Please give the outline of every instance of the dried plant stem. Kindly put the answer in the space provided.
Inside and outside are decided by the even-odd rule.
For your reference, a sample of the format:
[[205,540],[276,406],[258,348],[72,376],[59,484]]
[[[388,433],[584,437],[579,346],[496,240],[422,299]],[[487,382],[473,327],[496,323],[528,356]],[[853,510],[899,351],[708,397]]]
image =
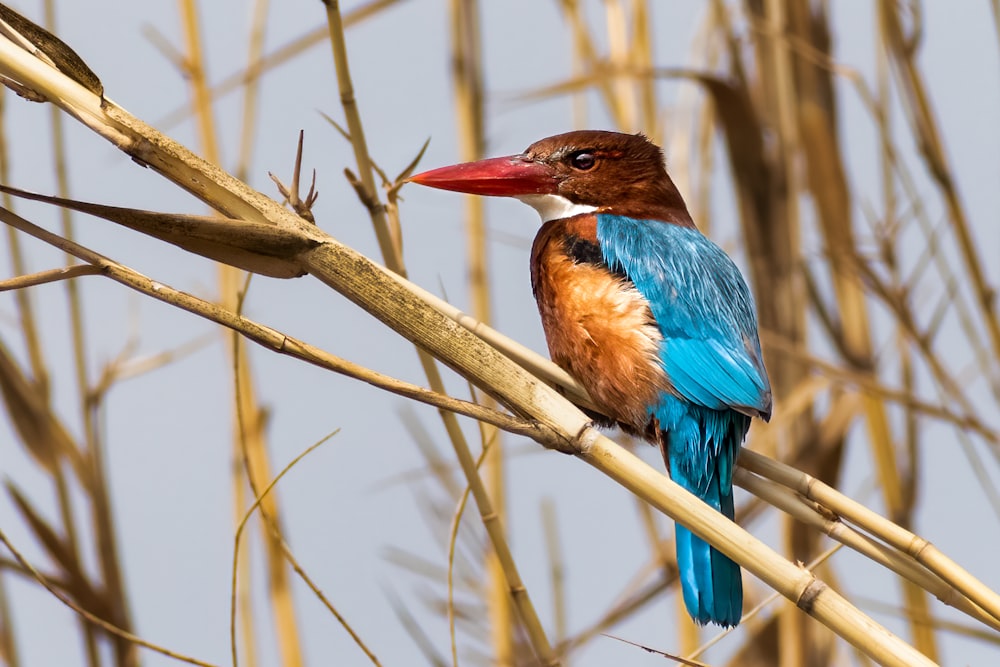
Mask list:
[[803,501],[802,497],[784,487],[757,476],[741,468],[734,469],[734,482],[799,521],[825,534],[882,566],[891,569],[910,582],[929,592],[945,603],[957,608],[981,622],[1000,631],[1000,622],[986,613],[949,584],[920,566],[913,558],[890,549],[884,545],[852,529],[839,520],[832,519]]
[[951,424],[958,429],[971,431],[995,447],[1000,446],[1000,434],[990,428],[975,415],[968,403],[962,405],[964,413],[956,413],[943,404],[937,405],[920,400],[910,393],[885,386],[873,372],[848,369],[823,360],[808,353],[801,344],[796,344],[783,337],[764,331],[761,337],[770,348],[793,357],[802,363],[823,374],[828,379],[841,384],[857,385],[866,391],[932,418]]
[[[795,85],[793,55],[783,37],[790,23],[789,14],[793,9],[782,0],[765,0],[762,7],[768,31],[760,46],[762,68],[765,77],[770,79],[770,92],[774,96],[767,113],[775,131],[780,154],[775,171],[787,193],[780,197],[780,236],[788,236],[788,243],[772,251],[772,256],[790,263],[800,248],[799,195],[801,188],[801,173],[796,160],[801,140],[795,117],[797,92]],[[786,606],[780,610],[778,619],[779,637],[779,667],[794,667],[805,662],[813,638],[811,630],[796,611]],[[771,378],[777,403],[789,394],[789,389],[799,381],[802,370],[790,365],[772,366]],[[798,295],[788,294],[788,298],[777,309],[784,325],[796,332],[805,332],[805,308],[792,306]],[[782,534],[786,553],[795,553],[801,537],[791,522],[784,517]],[[794,276],[786,275],[782,288],[791,292],[796,289]],[[798,438],[808,428],[809,414],[797,423]],[[767,289],[757,282],[756,290]],[[761,322],[766,328],[769,323]]]
[[[866,296],[860,276],[855,269],[857,248],[850,205],[851,193],[839,146],[838,130],[833,103],[826,92],[833,87],[831,71],[824,63],[831,59],[825,51],[826,44],[820,39],[818,47],[809,46],[813,52],[818,52],[824,64],[803,55],[802,49],[792,51],[798,59],[798,88],[797,119],[802,151],[807,164],[807,181],[820,221],[829,260],[831,277],[837,304],[838,319],[833,336],[842,352],[847,366],[867,370],[874,367],[871,336]],[[862,392],[862,406],[868,430],[868,438],[887,512],[898,522],[909,522],[915,506],[906,503],[900,464],[885,402],[875,394]],[[823,17],[795,11],[786,34],[797,39],[796,44],[811,44],[810,37]],[[925,625],[911,622],[911,632],[920,651],[936,661],[938,652],[934,635]],[[902,584],[908,608],[920,615],[928,613],[928,601],[924,593],[905,580]],[[814,299],[817,310],[821,311],[819,299]]]
[[[238,523],[234,539],[232,566],[230,620],[231,653],[234,667],[238,666],[238,657],[235,628],[237,579],[239,567],[241,538],[247,523],[257,509],[264,511],[262,503],[281,479],[296,465],[308,455],[335,435],[335,431],[307,448],[286,465],[264,488],[260,489],[256,499],[246,511]],[[283,554],[289,561],[296,573],[300,575],[308,585],[373,664],[381,665],[377,658],[347,621],[335,608],[315,585],[294,558],[281,537],[280,532],[275,532],[274,539],[281,541]],[[267,521],[268,527],[273,531],[277,531],[277,526],[271,521]]]
[[17,276],[7,280],[0,281],[0,291],[17,290],[48,283],[66,280],[87,275],[100,274],[100,268],[90,265],[76,264],[67,267],[52,269],[28,275]]
[[[103,442],[98,438],[87,367],[85,331],[81,298],[75,281],[70,280],[64,283],[68,301],[75,376],[84,436],[88,455],[95,458],[94,469],[97,475],[91,482],[106,489],[103,461]],[[130,625],[126,594],[120,572],[113,521],[110,516],[93,517],[99,545],[108,537],[107,547],[100,550],[102,570],[106,581],[109,602],[116,607],[113,618],[123,629],[129,629]],[[69,183],[63,127],[63,113],[54,105],[50,109],[53,149],[53,162],[59,196],[69,197]],[[67,546],[75,562],[81,562],[76,524],[70,505],[67,481],[61,467],[56,469],[55,480],[62,522],[66,533]],[[93,626],[80,618],[81,626],[88,663],[93,667],[101,665]],[[74,239],[72,212],[66,208],[60,211],[62,235],[68,239]],[[44,4],[45,23],[49,30],[56,33],[54,0],[46,0]],[[128,649],[128,645],[116,640],[116,651],[120,654]],[[67,264],[72,265],[73,257],[67,254]],[[94,511],[103,504],[93,506]]]
[[[522,582],[505,537],[502,521],[495,509],[494,501],[483,484],[464,436],[450,415],[442,413],[457,458],[468,483],[506,583],[506,594],[510,595],[518,611],[536,655],[544,665],[556,665],[560,663],[549,642],[525,587]],[[342,103],[357,161],[361,182],[358,191],[369,210],[383,256],[390,270],[405,277],[405,270],[399,248],[393,244],[385,216],[385,209],[380,204],[375,193],[373,176],[359,113],[354,99],[338,3],[325,0]],[[444,388],[433,358],[423,350],[418,348],[420,359],[432,389]],[[498,636],[503,637],[494,644],[498,649],[498,659],[504,660],[504,646],[512,635],[496,614],[493,627],[499,628]]]
[[563,644],[567,636],[567,595],[565,583],[565,559],[559,536],[559,523],[556,513],[555,506],[551,499],[547,498],[542,500],[541,513],[547,554],[550,565],[550,576],[552,584],[553,621],[552,623],[555,642],[559,645]]
[[[238,578],[239,569],[249,573],[251,564],[249,550],[244,550],[239,553],[232,574],[235,590],[232,594],[235,598],[231,603],[235,608],[230,610],[231,622],[230,635],[233,667],[237,667],[240,653],[236,646],[237,638],[242,642],[242,655],[246,657],[245,663],[246,667],[256,667],[259,663],[257,654],[256,625],[253,601],[253,590],[251,577]],[[233,502],[232,508],[234,525],[240,526],[246,513],[245,509],[252,504],[249,498],[249,490],[245,480],[245,470],[234,462],[230,467],[231,473],[231,486]],[[240,633],[236,634],[234,618],[239,620]]]
[[[450,0],[450,6],[454,101],[460,157],[462,161],[473,161],[483,157],[484,142],[484,97],[480,48],[481,40],[478,0]],[[491,320],[488,251],[486,239],[485,206],[484,198],[466,195],[464,199],[469,288],[473,315],[478,321],[489,324]],[[494,661],[502,667],[515,665],[515,637],[511,603],[504,569],[492,551],[485,554],[485,568],[489,582],[487,596]],[[491,498],[501,528],[506,520],[506,499],[503,443],[495,429],[486,426],[482,433],[483,451],[488,453],[483,466],[487,492]],[[487,395],[482,402],[489,407],[495,406],[495,401]]]
[[[631,52],[626,18],[622,0],[607,0],[603,3],[605,12],[606,36],[608,47],[608,63],[612,69],[624,69],[628,67]],[[629,132],[637,131],[637,111],[635,101],[634,89],[629,80],[616,77],[609,80],[610,91],[620,106],[623,115],[618,126]]]
[[[560,0],[561,6],[572,31],[575,51],[585,64],[588,71],[596,69],[600,70],[602,66],[593,39],[588,31],[579,0]],[[598,84],[602,97],[616,126],[623,127],[628,126],[626,114],[621,102],[616,95],[610,77],[599,77]]]
[[[633,44],[631,66],[639,70],[652,68],[655,58],[653,33],[651,15],[651,3],[647,0],[631,0],[631,23],[633,30],[630,40]],[[638,128],[653,137],[660,137],[660,126],[655,81],[641,78],[635,81],[639,107],[637,116]]]
[[930,543],[895,524],[811,476],[749,450],[743,449],[739,463],[749,471],[788,487],[827,508],[866,531],[878,537],[915,560],[955,588],[1000,623],[1000,596],[988,588],[942,553]]
[[[466,486],[460,495],[458,503],[452,518],[449,530],[448,547],[447,580],[446,584],[447,592],[447,615],[452,663],[453,667],[459,667],[456,625],[455,621],[454,588],[454,574],[456,547],[461,520],[470,494],[470,487]],[[477,463],[477,467],[482,464],[484,458],[489,450],[485,448]]]
[[[513,635],[507,624],[509,617],[507,595],[511,597],[519,612],[536,655],[546,666],[559,664],[520,577],[505,537],[502,519],[503,496],[491,496],[480,478],[466,439],[451,414],[442,413],[446,428],[462,470],[466,477],[491,543],[497,564],[492,567],[495,594],[491,596],[495,644],[501,664],[512,664],[514,658],[506,655]],[[343,21],[339,9],[339,1],[325,0],[334,60],[341,99],[358,168],[360,185],[357,189],[370,214],[384,261],[389,269],[405,277],[405,268],[400,248],[394,242],[388,226],[385,209],[376,195],[373,171],[361,120],[354,95],[347,55]],[[420,360],[432,389],[444,393],[443,383],[433,357],[418,348]],[[496,570],[502,571],[505,591],[501,593],[497,587],[502,577]],[[502,488],[502,478],[494,480],[494,493]],[[493,469],[500,472],[499,462]]]
[[[234,439],[234,445],[239,449],[245,448],[253,465],[246,471],[258,477],[250,482],[258,488],[266,484],[271,475],[266,442],[261,427],[261,409],[256,399],[252,381],[252,372],[247,355],[240,353],[241,339],[227,336],[228,353],[234,364],[234,381],[241,390],[234,393],[234,414],[239,438]],[[200,139],[208,162],[221,164],[203,53],[201,47],[200,27],[195,0],[179,0],[187,51],[185,61],[193,94],[193,106],[198,123]],[[303,664],[301,642],[289,582],[288,573],[282,560],[280,547],[268,531],[262,531],[261,535],[268,564],[267,572],[269,580],[268,592],[274,608],[273,617],[282,663],[288,667],[296,667]],[[220,264],[218,273],[220,298],[224,307],[234,311],[240,296],[241,272],[233,267]],[[277,518],[279,514],[277,496],[271,495],[265,501],[268,516]]]
[[[49,391],[49,375],[40,339],[33,304],[27,292],[21,291],[14,295],[19,325],[24,342],[34,382],[37,386],[39,393],[47,398]],[[14,229],[8,228],[6,232],[8,252],[13,272],[18,276],[26,275],[28,271],[22,250],[19,236]],[[10,163],[7,154],[6,126],[0,126],[0,154],[3,158],[0,162],[0,182],[9,182],[9,167]],[[9,95],[0,95],[0,114],[6,119],[6,101]],[[12,198],[5,194],[2,199],[4,207],[12,208]]]
[[532,437],[537,436],[537,430],[531,423],[479,405],[434,392],[376,372],[333,355],[212,303],[173,289],[162,283],[151,279],[110,259],[40,228],[0,207],[0,221],[74,255],[94,268],[96,272],[148,296],[180,308],[238,332],[246,338],[274,351],[367,383],[395,394],[494,425],[511,433]]
[[241,127],[239,155],[233,173],[239,180],[247,181],[249,170],[252,160],[259,101],[260,80],[263,69],[262,62],[270,0],[255,0],[252,12],[253,19],[249,38],[246,74],[244,80],[243,114]]
[[993,347],[994,357],[1000,357],[1000,323],[996,311],[995,289],[988,283],[969,225],[965,211],[955,186],[951,168],[946,156],[924,83],[914,59],[914,51],[906,46],[898,7],[890,3],[878,3],[883,33],[883,43],[887,46],[900,83],[901,93],[905,96],[906,108],[930,175],[937,183],[947,206],[952,230],[958,242],[962,258]]
[[0,576],[0,650],[9,667],[22,667],[16,636],[14,629],[10,601],[6,581]]
[[360,181],[363,204],[368,208],[381,252],[387,265],[391,270],[403,273],[401,257],[390,233],[385,210],[378,198],[372,165],[354,92],[348,61],[343,21],[337,0],[322,0],[326,8],[330,40],[339,88],[339,93],[356,162]]
[[[325,42],[329,37],[328,25],[322,24],[286,42],[271,52],[262,56],[255,68],[256,72],[252,72],[248,69],[227,76],[210,88],[209,92],[213,101],[217,101],[228,94],[246,85],[252,76],[261,76],[291,61],[313,47]],[[344,27],[352,27],[403,1],[401,0],[371,0],[344,14]],[[165,130],[175,126],[191,114],[190,105],[184,105],[170,111],[157,125]]]
[[112,636],[122,640],[128,647],[139,646],[151,650],[176,660],[203,667],[217,667],[212,663],[205,662],[179,653],[145,640],[95,615],[83,608],[67,597],[51,582],[34,567],[14,546],[4,532],[0,529],[0,541],[11,553],[20,566],[54,597],[88,622],[100,628]]

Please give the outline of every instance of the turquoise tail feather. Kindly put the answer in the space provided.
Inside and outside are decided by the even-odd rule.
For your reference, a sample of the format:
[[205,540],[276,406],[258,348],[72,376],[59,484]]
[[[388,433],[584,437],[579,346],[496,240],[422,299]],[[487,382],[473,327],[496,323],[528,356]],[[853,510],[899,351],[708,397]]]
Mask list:
[[[672,479],[731,520],[734,516],[732,471],[743,438],[749,426],[749,418],[732,410],[714,410],[669,397],[662,402],[657,414],[665,436],[665,456]],[[713,623],[726,627],[738,625],[742,614],[742,581],[740,568],[736,563],[682,526],[677,524],[675,534],[678,568],[685,605],[693,620],[700,624]]]
[[[741,619],[743,594],[740,566],[677,523],[675,530],[675,537],[678,568],[685,605],[692,619],[699,624],[714,623],[724,627],[736,626]],[[731,520],[733,516],[732,494],[729,494],[729,512],[724,512]]]

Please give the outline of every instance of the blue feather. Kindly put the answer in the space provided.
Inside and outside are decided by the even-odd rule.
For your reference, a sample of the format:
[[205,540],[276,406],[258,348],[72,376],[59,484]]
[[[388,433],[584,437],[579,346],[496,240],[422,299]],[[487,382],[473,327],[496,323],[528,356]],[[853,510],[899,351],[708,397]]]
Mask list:
[[678,395],[694,403],[718,410],[728,407],[766,413],[770,412],[770,388],[762,362],[753,299],[739,270],[725,252],[696,229],[662,222],[602,214],[598,216],[597,235],[605,261],[613,271],[623,271],[647,300],[665,340],[661,356],[666,371]]
[[[598,216],[597,235],[604,259],[611,270],[625,274],[647,301],[664,339],[659,356],[673,391],[661,394],[657,403],[647,408],[666,435],[668,465],[672,479],[732,520],[733,516],[732,471],[752,414],[770,416],[772,394],[762,361],[753,299],[738,269],[726,253],[695,229],[658,221],[603,214]],[[676,529],[677,558],[685,604],[692,617],[699,623],[714,622],[727,627],[739,623],[742,607],[742,587],[739,566],[679,524]]]

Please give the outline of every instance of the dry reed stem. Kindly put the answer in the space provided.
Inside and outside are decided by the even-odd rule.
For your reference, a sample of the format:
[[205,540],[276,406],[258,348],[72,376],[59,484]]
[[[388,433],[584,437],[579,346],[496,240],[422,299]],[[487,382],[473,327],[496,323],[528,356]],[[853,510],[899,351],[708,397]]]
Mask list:
[[[479,53],[475,51],[479,43],[479,21],[475,0],[458,0],[452,3],[456,18],[453,27],[456,66],[455,81],[460,153],[462,161],[471,161],[483,157],[484,140],[482,75]],[[485,215],[485,203],[481,197],[465,196],[468,274],[473,317],[488,325],[491,321],[488,254]],[[485,567],[489,583],[487,597],[494,657],[498,665],[512,665],[516,663],[515,646],[516,634],[511,603],[502,566],[490,551],[485,556]],[[505,449],[501,439],[491,447],[483,466],[487,489],[502,526],[506,522]],[[484,443],[495,439],[499,434],[492,428],[481,435]],[[496,401],[485,395],[484,404],[494,406]]]
[[[247,85],[254,76],[260,77],[301,55],[309,49],[326,41],[329,37],[329,30],[327,24],[322,24],[304,34],[285,43],[268,54],[262,55],[252,72],[250,68],[237,72],[224,78],[218,83],[210,87],[209,92],[213,102],[238,89]],[[369,2],[347,12],[344,16],[344,27],[352,27],[403,1],[401,0],[370,0]],[[191,115],[191,106],[186,104],[172,110],[155,124],[165,130],[175,126]],[[183,62],[181,57],[177,62]]]
[[12,290],[24,289],[30,287],[84,276],[100,274],[99,268],[91,265],[81,264],[75,264],[62,268],[52,269],[27,275],[18,276],[7,280],[0,281],[0,292]]
[[943,554],[929,542],[895,524],[811,476],[749,450],[743,449],[739,462],[745,469],[789,488],[818,503],[909,556],[955,588],[996,620],[1000,622],[1000,595],[991,590]]
[[[629,41],[630,37],[627,33],[627,21],[622,0],[606,0],[604,3],[605,35],[608,46],[607,62],[612,68],[627,67],[630,57]],[[616,125],[626,131],[633,132],[637,130],[637,116],[635,92],[629,81],[615,78],[609,81],[609,92],[620,106],[622,117]]]
[[[19,325],[23,338],[33,378],[40,394],[47,399],[49,392],[49,374],[39,335],[33,304],[27,292],[19,291],[14,296]],[[12,270],[19,277],[28,273],[20,242],[20,237],[15,230],[7,228],[7,242]],[[2,159],[0,163],[0,181],[9,183],[9,159]],[[4,128],[0,126],[0,154],[7,158],[7,143]],[[12,205],[11,196],[4,194],[3,203],[9,209]],[[0,98],[0,109],[5,109],[5,101],[9,96],[3,94]]]
[[[586,64],[587,70],[601,69],[602,65],[592,38],[589,32],[578,0],[560,0],[560,4],[570,25],[576,50]],[[603,100],[607,106],[608,112],[616,126],[624,128],[627,124],[626,113],[620,100],[615,94],[610,80],[602,77],[598,82]]]
[[[238,523],[235,535],[231,572],[230,638],[233,667],[238,666],[238,658],[235,626],[237,590],[237,575],[239,567],[241,537],[247,523],[257,509],[263,510],[263,503],[266,497],[289,471],[308,455],[339,432],[334,431],[304,450],[286,465],[260,492]],[[292,555],[273,522],[268,521],[268,527],[275,532],[274,537],[281,543],[283,554],[289,561],[296,573],[300,575],[307,584],[336,619],[373,664],[380,665],[378,659],[363,641],[353,628],[328,600],[305,573]]]
[[734,483],[799,521],[826,535],[884,567],[892,570],[904,578],[930,593],[946,604],[954,607],[1000,632],[1000,622],[986,613],[944,580],[929,572],[908,555],[896,551],[852,529],[835,517],[831,517],[816,506],[809,505],[795,492],[741,468],[734,470]]
[[151,650],[176,660],[203,667],[217,667],[212,663],[205,662],[147,641],[118,626],[103,619],[80,606],[67,597],[51,582],[34,567],[14,546],[4,532],[0,529],[0,541],[11,553],[22,568],[36,581],[60,602],[92,625],[99,627],[110,635],[122,641],[130,648],[138,646]]
[[[447,600],[447,615],[452,663],[453,667],[458,667],[457,633],[455,623],[454,590],[454,574],[456,545],[462,516],[471,491],[471,487],[467,486],[461,493],[450,524],[447,546],[447,576],[446,580]],[[485,447],[475,465],[478,467],[482,464],[488,452],[489,447]]]
[[0,656],[9,667],[21,667],[22,664],[12,621],[11,606],[5,578],[0,576]]
[[[86,499],[93,518],[105,507],[97,505],[102,491],[96,487],[99,482],[93,471],[93,460],[72,438],[60,419],[54,414],[49,399],[22,371],[6,348],[0,343],[0,389],[14,428],[26,450],[43,472],[52,478],[56,494],[56,502],[63,525],[61,531],[49,524],[12,482],[8,482],[7,488],[16,508],[36,539],[61,571],[60,577],[69,595],[90,611],[107,618],[107,623],[126,631],[119,621],[127,616],[127,607],[99,580],[93,582],[81,564],[83,560],[72,538],[74,515],[71,507],[70,484],[66,466],[72,471]],[[128,664],[135,659],[134,648],[115,635],[111,639],[118,664]],[[100,545],[97,549],[98,566],[103,553],[114,545]],[[83,633],[85,649],[90,659],[88,638],[92,631]],[[99,523],[94,532],[103,528]]]
[[887,48],[899,82],[899,89],[905,100],[904,107],[907,113],[930,176],[936,182],[947,205],[952,231],[955,235],[980,313],[989,334],[995,357],[1000,356],[1000,321],[997,317],[995,291],[988,283],[963,205],[956,189],[951,168],[946,156],[923,79],[915,62],[915,51],[906,43],[898,7],[889,2],[878,3],[883,46]]
[[[253,153],[259,102],[260,82],[263,70],[262,64],[268,13],[270,6],[270,0],[255,0],[252,12],[252,21],[248,41],[247,69],[244,84],[244,96],[239,149],[234,175],[240,180],[247,181]],[[210,90],[209,95],[215,99]]]
[[[44,230],[0,207],[0,219],[7,224],[71,254],[94,267],[96,272],[145,295],[175,306],[238,332],[246,338],[266,348],[366,383],[392,393],[494,425],[509,432],[531,438],[538,434],[531,423],[479,405],[434,392],[377,372],[348,361],[214,304],[174,289],[163,283],[149,278],[108,258]],[[44,441],[69,442],[68,438],[54,438],[48,435]],[[72,445],[60,445],[60,451],[73,451]]]
[[[513,600],[535,653],[544,665],[560,664],[554,654],[527,591],[522,582],[504,533],[502,517],[495,508],[502,507],[502,498],[492,498],[480,479],[466,440],[452,414],[440,413],[492,544],[495,557],[506,584],[506,593]],[[401,250],[393,241],[387,222],[385,209],[377,197],[371,164],[359,111],[355,99],[346,49],[343,20],[339,10],[339,1],[324,0],[330,32],[330,39],[342,105],[357,165],[360,182],[355,188],[369,212],[384,261],[389,269],[406,277]],[[500,576],[494,566],[493,622],[497,632],[495,644],[502,660],[506,659],[512,631],[507,624],[509,613],[506,599],[498,599]],[[418,348],[418,355],[432,389],[444,394],[444,388],[435,361],[425,350]]]
[[[946,620],[932,616],[919,619],[920,622],[937,629],[948,631],[957,635],[971,638],[1000,647],[1000,636],[989,630],[971,626],[964,624]],[[898,616],[909,615],[909,611],[879,600],[859,598],[860,602],[865,606],[882,613]]]
[[550,564],[549,573],[552,591],[553,618],[552,623],[554,640],[557,646],[562,645],[567,637],[567,590],[565,582],[565,565],[566,561],[559,536],[559,524],[554,503],[550,498],[543,498],[541,508],[541,515],[546,548],[547,560]]
[[[480,25],[478,0],[450,0],[449,6],[452,60],[452,77],[460,160],[473,161],[482,157],[485,143],[484,130],[484,101]],[[469,290],[474,318],[488,325],[491,320],[488,254],[485,218],[485,203],[482,197],[464,196]],[[485,566],[488,582],[486,597],[495,662],[502,666],[512,665],[516,662],[514,618],[503,567],[492,553],[486,552]],[[481,436],[483,443],[495,441],[483,465],[486,487],[501,525],[506,522],[506,504],[503,442],[494,429],[488,428]],[[488,407],[495,407],[495,402],[487,395],[483,402]]]
[[[261,426],[262,409],[257,402],[252,382],[252,371],[248,357],[239,353],[242,340],[238,337],[227,337],[227,352],[234,365],[234,414],[238,437],[234,438],[234,448],[246,452],[253,465],[246,470],[252,488],[262,487],[271,476],[267,446]],[[186,44],[185,64],[193,97],[192,104],[199,130],[199,138],[208,161],[217,165],[221,163],[204,58],[201,45],[200,24],[195,0],[179,0],[183,32]],[[303,664],[301,643],[286,569],[281,558],[280,547],[267,531],[260,533],[268,566],[267,571],[270,584],[267,589],[274,612],[272,616],[282,662],[287,667],[297,667]],[[240,295],[241,273],[234,267],[220,264],[218,268],[219,294],[223,306],[235,311]],[[266,499],[262,516],[279,517],[278,497],[271,495]]]
[[[68,302],[74,370],[87,455],[93,458],[93,492],[101,497],[94,503],[92,519],[98,543],[104,545],[99,551],[102,570],[106,583],[109,601],[115,608],[111,618],[123,629],[130,630],[131,622],[125,585],[118,560],[117,537],[108,501],[107,480],[105,476],[105,446],[97,431],[96,416],[87,369],[86,342],[82,299],[75,281],[70,280],[65,283]],[[58,195],[69,196],[69,181],[65,140],[63,129],[63,114],[54,106],[50,108],[53,149],[53,162]],[[79,560],[79,542],[73,513],[70,506],[67,482],[60,469],[54,477],[67,544],[75,558]],[[93,667],[98,667],[100,660],[93,626],[80,620],[88,662]],[[75,234],[71,211],[63,208],[60,212],[62,235],[71,241]],[[44,4],[45,25],[51,32],[55,32],[55,8],[53,0],[46,0]],[[128,647],[116,638],[116,652],[130,662],[135,662],[135,656],[127,656]],[[67,264],[73,264],[72,256],[66,255]]]
[[768,346],[781,353],[789,355],[815,370],[820,371],[827,380],[840,384],[857,386],[870,393],[926,416],[951,424],[958,429],[972,431],[995,448],[1000,445],[1000,434],[987,426],[972,411],[970,404],[961,406],[968,411],[961,414],[948,408],[946,404],[932,404],[917,398],[913,393],[885,386],[873,372],[855,370],[841,367],[808,353],[804,346],[792,342],[771,332],[765,331],[760,334]]
[[[869,320],[863,283],[854,269],[857,244],[852,225],[851,196],[837,134],[831,70],[813,59],[801,57],[802,50],[790,50],[797,58],[797,119],[801,146],[807,165],[808,186],[821,224],[839,316],[837,329],[834,336],[848,366],[866,370],[874,367]],[[898,522],[909,521],[915,507],[905,502],[899,463],[885,403],[866,391],[862,397],[870,444],[888,514]],[[830,60],[827,48],[830,42],[825,14],[815,14],[799,5],[794,6],[788,30],[773,35],[773,39],[783,40],[787,34],[807,44],[815,43],[823,61]],[[935,638],[924,625],[913,622],[911,631],[921,652],[936,660],[938,653]],[[923,593],[904,580],[904,594],[917,615],[927,615],[928,602]]]

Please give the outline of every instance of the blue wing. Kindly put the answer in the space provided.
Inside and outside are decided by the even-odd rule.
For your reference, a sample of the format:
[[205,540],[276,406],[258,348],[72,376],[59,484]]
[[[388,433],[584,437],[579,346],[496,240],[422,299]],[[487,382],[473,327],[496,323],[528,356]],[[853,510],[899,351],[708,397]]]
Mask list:
[[[624,274],[646,299],[663,336],[660,358],[673,390],[648,408],[666,435],[666,454],[672,479],[733,520],[732,470],[752,415],[770,416],[771,391],[761,358],[753,300],[741,274],[729,256],[695,229],[653,220],[641,220],[603,214],[598,216],[597,234],[604,260],[612,271]],[[692,617],[699,623],[713,622],[730,627],[739,623],[742,607],[742,587],[739,566],[680,524],[676,529],[677,559],[685,604]]]
[[602,214],[598,216],[597,235],[605,261],[612,270],[624,273],[647,300],[664,338],[661,359],[677,397],[714,410],[732,409],[747,414],[769,416],[771,408],[770,385],[762,362],[753,299],[739,270],[725,252],[695,229],[657,221]]

